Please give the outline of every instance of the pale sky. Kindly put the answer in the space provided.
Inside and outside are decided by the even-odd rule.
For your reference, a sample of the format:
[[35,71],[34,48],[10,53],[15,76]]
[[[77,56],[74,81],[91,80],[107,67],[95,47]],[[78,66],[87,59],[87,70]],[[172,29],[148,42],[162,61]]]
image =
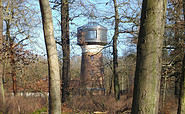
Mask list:
[[[95,15],[95,16],[100,17],[93,20],[93,21],[97,22],[103,26],[107,27],[108,31],[107,35],[108,43],[110,42],[113,36],[114,32],[114,18],[111,19],[107,21],[102,19],[106,16],[106,17],[110,17],[113,16],[114,10],[113,6],[113,2],[109,2],[112,0],[76,0],[76,2],[75,3],[71,5],[70,12],[70,17],[76,16],[82,13],[87,14],[93,10]],[[82,53],[80,46],[77,45],[77,39],[76,35],[77,31],[77,28],[83,25],[89,23],[87,22],[92,21],[92,19],[82,16],[80,16],[72,20],[70,23],[70,29],[71,53],[71,57],[75,55],[81,55],[81,51]],[[126,52],[127,49],[129,44],[128,43],[127,41],[129,36],[131,35],[127,34],[121,34],[119,35],[118,48],[118,56],[122,56],[124,52]],[[55,33],[55,37],[59,39],[60,41],[60,28],[59,24],[60,20],[60,12],[52,10],[54,26]],[[43,32],[42,30],[38,30],[39,32],[40,38],[38,41],[39,43],[37,44],[41,47],[36,46],[40,49],[37,49],[36,47],[37,53],[45,54],[46,53],[44,44],[45,45],[44,41]],[[129,6],[124,6],[119,9],[120,15],[120,16],[125,13],[124,11],[128,12],[126,13],[130,12],[129,9],[123,11],[123,9],[129,8],[127,7]],[[125,29],[130,27],[130,24],[121,24],[122,27],[118,28],[121,29]],[[85,5],[79,7],[79,3],[80,2]],[[62,52],[62,47],[60,46],[58,46],[58,50],[61,50]],[[105,49],[108,50],[112,50],[110,46],[110,49]],[[117,0],[121,2],[122,4],[122,0]],[[40,10],[39,4],[38,2],[38,7]],[[134,0],[130,0],[133,1],[134,3]]]

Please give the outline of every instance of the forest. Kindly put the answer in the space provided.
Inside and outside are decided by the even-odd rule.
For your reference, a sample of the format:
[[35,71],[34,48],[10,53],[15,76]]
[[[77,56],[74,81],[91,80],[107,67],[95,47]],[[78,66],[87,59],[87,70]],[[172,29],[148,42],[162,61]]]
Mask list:
[[30,0],[0,0],[0,114],[98,114],[185,114],[185,17],[185,0]]

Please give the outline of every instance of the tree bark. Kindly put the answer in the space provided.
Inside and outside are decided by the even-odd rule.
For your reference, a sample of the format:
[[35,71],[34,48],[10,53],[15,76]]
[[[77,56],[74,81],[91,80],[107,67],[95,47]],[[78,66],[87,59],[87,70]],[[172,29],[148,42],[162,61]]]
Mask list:
[[62,76],[62,103],[64,103],[68,98],[70,93],[69,90],[70,74],[70,47],[69,30],[69,13],[68,0],[61,0],[62,5],[61,6],[61,24],[62,38],[61,36],[62,42],[63,58]]
[[184,55],[182,69],[182,73],[180,85],[181,85],[180,88],[180,94],[178,108],[178,113],[176,114],[184,114],[185,112],[185,53]]
[[6,40],[9,41],[9,52],[10,56],[11,70],[12,83],[12,87],[13,95],[16,96],[17,90],[17,85],[16,74],[16,70],[15,55],[15,54],[14,40],[16,39],[12,38],[11,39],[10,32],[10,28],[11,26],[10,21],[12,20],[9,19],[8,21],[7,19],[6,28],[7,26],[6,31]]
[[1,0],[0,1],[0,103],[3,104],[5,103],[4,89],[3,84],[3,79],[2,81],[3,75],[3,66],[2,62],[3,54],[2,55],[3,51],[3,8],[2,10],[3,5]]
[[[178,50],[181,50],[182,48],[180,45],[180,41],[179,43],[180,39],[179,41],[180,32],[178,27],[179,27],[178,21],[180,20],[180,16],[181,8],[183,8],[178,5],[176,5],[174,9],[174,17],[175,25],[174,30],[175,34],[174,32],[175,45],[174,43],[175,48],[174,53],[175,51],[177,55],[178,54]],[[180,86],[180,81],[181,75],[176,74],[175,77],[175,91],[174,93],[177,98],[179,98]],[[175,70],[180,72],[178,64],[174,65],[175,68]],[[179,4],[180,4],[180,1],[182,0],[177,0],[176,3]],[[183,58],[176,57],[176,60],[181,59]]]
[[114,31],[115,30],[113,38],[113,69],[114,83],[114,92],[116,101],[120,99],[120,89],[119,84],[118,69],[118,60],[117,55],[118,57],[117,50],[117,41],[119,33],[118,29],[119,19],[118,10],[116,0],[113,0],[114,4],[115,16],[115,27]]
[[[182,66],[182,75],[180,81],[180,93],[179,91],[180,94],[178,107],[178,111],[177,114],[184,114],[185,112],[185,55],[184,51],[185,51],[183,46],[183,51],[184,55],[182,63],[183,63]],[[183,9],[184,21],[185,21],[185,0],[183,0]],[[184,26],[185,26],[185,22],[184,22]]]
[[12,86],[13,88],[13,92],[14,96],[16,96],[17,90],[17,85],[16,72],[15,56],[15,51],[13,43],[14,41],[13,42],[11,38],[10,43],[10,55],[11,69],[12,82],[13,82]]
[[59,69],[58,58],[57,53],[55,40],[54,36],[53,25],[52,14],[51,9],[49,4],[49,0],[39,0],[42,17],[42,19],[44,34],[46,47],[48,60],[49,80],[49,113],[52,114],[61,114],[61,105],[60,88],[60,76]]
[[161,66],[162,60],[162,53],[163,39],[165,20],[166,9],[166,5],[167,1],[165,0],[143,0],[142,9],[141,19],[141,23],[138,42],[137,49],[137,56],[136,67],[135,76],[133,100],[132,109],[132,114],[158,114],[159,95],[160,91]]

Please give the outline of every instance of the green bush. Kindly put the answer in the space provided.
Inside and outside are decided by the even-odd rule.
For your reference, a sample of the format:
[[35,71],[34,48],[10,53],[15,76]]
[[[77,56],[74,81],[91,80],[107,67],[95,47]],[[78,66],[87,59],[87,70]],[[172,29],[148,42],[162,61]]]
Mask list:
[[45,107],[32,113],[30,114],[41,114],[41,112],[47,112],[47,108]]

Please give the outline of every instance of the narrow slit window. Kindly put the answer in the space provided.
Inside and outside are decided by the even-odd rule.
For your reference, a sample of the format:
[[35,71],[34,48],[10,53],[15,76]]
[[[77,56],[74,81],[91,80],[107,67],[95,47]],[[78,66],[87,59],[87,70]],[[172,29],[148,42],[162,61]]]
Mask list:
[[91,78],[93,78],[93,74],[94,76],[93,71],[92,69]]

